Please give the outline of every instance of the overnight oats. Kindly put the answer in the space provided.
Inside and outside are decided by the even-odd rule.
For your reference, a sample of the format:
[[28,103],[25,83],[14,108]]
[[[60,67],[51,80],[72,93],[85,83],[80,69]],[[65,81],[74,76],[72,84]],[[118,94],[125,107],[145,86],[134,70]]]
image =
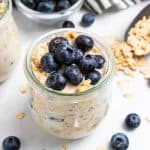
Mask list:
[[100,38],[92,34],[73,29],[61,29],[47,34],[43,36],[37,41],[33,45],[30,49],[27,55],[25,63],[25,72],[31,88],[31,94],[30,109],[33,117],[36,122],[43,128],[51,134],[57,137],[65,139],[75,139],[83,137],[89,135],[99,124],[106,114],[109,106],[110,101],[111,89],[111,81],[113,74],[114,63],[111,52],[102,44]]
[[7,0],[2,0],[4,1],[0,2],[0,39],[0,57],[1,55],[0,64],[0,82],[1,82],[7,79],[10,73],[14,68],[16,65],[17,61],[20,51],[20,40],[18,31],[15,23],[12,16],[12,2]]

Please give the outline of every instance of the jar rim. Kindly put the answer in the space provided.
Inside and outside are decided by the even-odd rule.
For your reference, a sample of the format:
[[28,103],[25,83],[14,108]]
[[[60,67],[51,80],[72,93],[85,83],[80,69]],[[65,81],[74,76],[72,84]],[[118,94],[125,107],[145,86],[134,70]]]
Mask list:
[[97,85],[92,87],[92,88],[87,90],[83,92],[77,93],[65,93],[57,91],[47,87],[47,86],[41,83],[35,76],[32,70],[31,64],[32,56],[33,53],[36,47],[43,39],[53,36],[55,34],[56,34],[74,31],[74,32],[82,34],[93,35],[95,35],[90,37],[94,37],[94,40],[96,40],[95,36],[96,37],[98,37],[99,40],[100,39],[100,37],[94,33],[88,32],[82,30],[82,31],[78,29],[66,28],[68,29],[59,29],[52,31],[49,32],[43,35],[34,42],[29,49],[25,57],[24,66],[24,71],[26,76],[29,82],[29,79],[31,83],[37,86],[41,89],[45,91],[50,94],[50,93],[53,94],[60,96],[79,96],[83,95],[88,94],[98,89],[102,89],[105,85],[112,77],[113,76],[115,63],[112,52],[103,44],[102,45],[102,40],[101,38],[101,43],[98,39],[99,42],[99,45],[107,50],[106,54],[109,60],[108,61],[107,59],[108,63],[107,71],[104,77]]
[[4,21],[5,19],[8,15],[9,14],[12,12],[12,1],[10,0],[6,0],[7,6],[5,9],[4,13],[0,18],[0,26]]

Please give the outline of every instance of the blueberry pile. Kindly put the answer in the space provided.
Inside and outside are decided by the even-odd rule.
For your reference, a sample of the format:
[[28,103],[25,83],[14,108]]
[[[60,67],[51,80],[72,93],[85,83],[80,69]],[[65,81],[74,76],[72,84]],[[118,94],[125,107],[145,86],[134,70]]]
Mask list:
[[67,9],[73,5],[75,3],[76,3],[77,0],[21,0],[26,6],[34,10],[39,11],[45,13],[51,13],[61,11]]
[[50,74],[46,82],[46,85],[50,88],[54,89],[55,90],[60,90],[64,89],[67,83],[67,82],[75,86],[79,85],[83,80],[84,79],[89,79],[91,80],[91,84],[94,85],[98,83],[101,78],[100,72],[96,70],[98,69],[102,69],[105,63],[105,59],[103,56],[99,55],[94,55],[86,54],[86,52],[92,50],[94,43],[93,39],[91,37],[83,35],[79,35],[75,40],[75,46],[69,44],[68,40],[63,37],[59,36],[54,38],[50,41],[48,45],[49,47],[49,52],[42,56],[41,61],[41,69],[46,72]]

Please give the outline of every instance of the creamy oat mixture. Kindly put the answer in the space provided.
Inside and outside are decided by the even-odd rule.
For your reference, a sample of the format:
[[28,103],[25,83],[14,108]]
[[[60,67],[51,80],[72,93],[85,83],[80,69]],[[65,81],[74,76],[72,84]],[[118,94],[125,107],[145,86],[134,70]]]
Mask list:
[[[4,18],[0,18],[0,52],[1,59],[0,60],[0,82],[1,82],[7,79],[9,74],[13,70],[16,65],[17,59],[19,55],[20,51],[20,40],[18,31],[15,23],[11,14],[9,12]],[[3,14],[5,11],[6,6],[4,6],[4,3],[0,3],[0,15],[3,16]]]
[[65,139],[75,139],[83,137],[89,135],[99,124],[102,120],[106,114],[108,110],[110,101],[111,87],[109,83],[104,89],[100,91],[96,91],[90,94],[85,95],[77,97],[68,97],[68,98],[61,96],[56,97],[52,95],[47,95],[41,91],[35,90],[37,89],[32,89],[32,96],[31,105],[31,113],[34,119],[40,127],[41,127],[51,134],[57,137]]
[[[96,90],[87,94],[78,96],[61,96],[50,93],[47,93],[44,91],[31,85],[31,91],[32,99],[30,105],[32,115],[37,124],[43,128],[51,134],[57,137],[65,139],[75,139],[80,138],[86,136],[92,132],[99,124],[106,114],[109,106],[110,97],[111,93],[111,86],[109,80],[106,85],[100,90]],[[40,63],[41,57],[48,51],[48,47],[46,43],[38,45],[32,57],[32,69],[34,74],[39,81],[44,85],[47,78],[48,74],[41,71],[40,67]],[[79,86],[72,86],[68,84],[62,92],[69,93],[79,93],[88,90],[94,86],[90,84],[90,80],[83,80]],[[63,35],[68,39],[70,43],[73,43],[75,38],[77,37],[77,34],[73,32],[69,32]],[[100,49],[95,46],[89,53],[94,54],[101,54],[104,52]],[[104,77],[106,69],[106,65],[101,71]]]

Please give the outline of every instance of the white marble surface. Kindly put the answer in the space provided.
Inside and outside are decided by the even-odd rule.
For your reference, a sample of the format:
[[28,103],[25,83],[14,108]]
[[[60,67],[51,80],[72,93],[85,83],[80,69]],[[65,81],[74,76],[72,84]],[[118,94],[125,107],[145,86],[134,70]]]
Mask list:
[[[113,83],[114,83],[113,90],[112,103],[110,109],[106,118],[93,134],[86,138],[80,140],[70,141],[60,140],[53,137],[46,133],[38,127],[31,118],[30,114],[28,110],[28,96],[21,94],[19,90],[21,86],[26,83],[26,80],[23,73],[23,57],[30,43],[32,43],[37,37],[46,32],[51,30],[51,27],[41,27],[31,22],[24,17],[18,12],[14,10],[14,16],[21,33],[23,46],[22,53],[22,57],[17,68],[16,69],[8,80],[0,86],[0,144],[5,136],[14,135],[20,137],[22,144],[21,150],[60,150],[62,144],[66,143],[68,146],[68,150],[95,150],[99,145],[103,145],[107,148],[105,149],[108,150],[108,145],[111,135],[117,132],[125,132],[128,136],[130,140],[130,145],[129,150],[150,150],[150,145],[149,141],[150,137],[150,123],[145,121],[145,116],[150,115],[150,92],[150,88],[148,88],[147,83],[141,76],[139,76],[133,79],[128,79],[128,80],[123,89],[118,89],[116,82],[119,78],[123,78],[122,75],[114,78]],[[96,19],[94,25],[86,29],[97,33],[100,35],[116,35],[121,38],[123,38],[124,33],[129,24],[136,15],[147,3],[145,3],[135,6],[127,10],[122,11],[118,13],[108,14],[102,16]],[[135,112],[140,114],[142,118],[142,122],[141,126],[137,130],[132,132],[126,130],[122,127],[122,123],[126,115],[131,112]],[[76,26],[79,26],[79,21],[83,13],[84,12],[77,12],[71,18],[76,24]],[[134,95],[129,99],[124,99],[122,96],[123,91],[131,91]],[[19,112],[24,112],[27,114],[23,120],[17,120],[15,114]]]

